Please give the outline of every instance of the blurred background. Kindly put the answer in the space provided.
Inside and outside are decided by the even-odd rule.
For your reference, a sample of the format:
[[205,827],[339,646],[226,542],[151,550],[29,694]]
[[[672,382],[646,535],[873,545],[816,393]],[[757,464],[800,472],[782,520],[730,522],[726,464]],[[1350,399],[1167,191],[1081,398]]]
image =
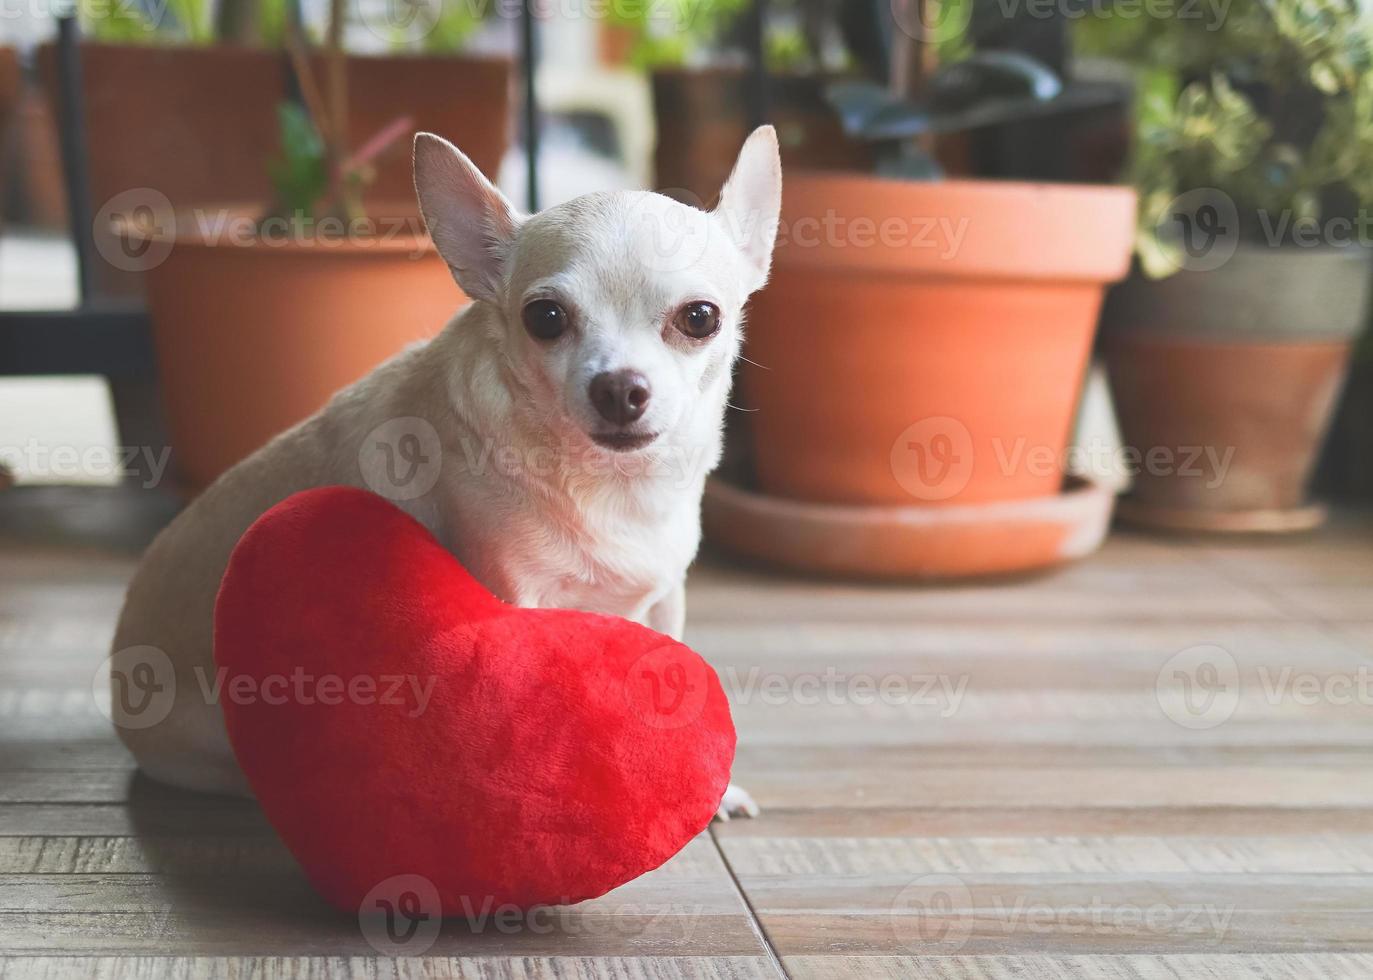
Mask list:
[[[726,548],[774,564],[863,576],[954,577],[1042,566],[1095,549],[1112,518],[1176,532],[1309,530],[1325,518],[1319,499],[1368,500],[1373,477],[1367,313],[1369,234],[1365,209],[1373,190],[1373,95],[1368,27],[1358,5],[1330,0],[1056,0],[770,0],[334,0],[34,0],[8,7],[0,21],[0,307],[0,457],[7,484],[132,484],[185,496],[405,344],[432,334],[462,300],[425,242],[409,182],[408,137],[419,128],[449,136],[523,208],[548,206],[594,190],[652,187],[708,208],[751,126],[774,122],[782,144],[788,192],[772,284],[754,301],[726,468],[706,503],[707,533]],[[924,531],[890,533],[913,508]]]

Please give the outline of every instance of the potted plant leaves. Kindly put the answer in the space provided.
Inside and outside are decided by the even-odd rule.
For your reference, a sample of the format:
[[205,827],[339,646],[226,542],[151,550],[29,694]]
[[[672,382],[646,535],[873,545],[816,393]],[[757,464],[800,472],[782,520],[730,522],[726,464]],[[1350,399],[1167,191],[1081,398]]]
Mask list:
[[1110,493],[1064,482],[1065,453],[1105,286],[1126,274],[1134,231],[1135,195],[1129,187],[942,178],[940,137],[1091,109],[1122,94],[1074,84],[1025,52],[976,48],[961,60],[931,70],[929,45],[894,27],[887,3],[873,4],[874,32],[885,31],[892,56],[868,66],[871,80],[833,85],[829,93],[850,135],[870,141],[877,159],[876,174],[785,173],[782,228],[769,284],[752,302],[742,374],[758,493],[717,483],[706,513],[718,536],[773,561],[818,571],[871,576],[951,577],[1040,567],[1084,554],[1099,543],[1109,518]]
[[331,40],[322,56],[314,57],[290,43],[300,98],[280,105],[276,114],[281,150],[266,171],[274,193],[271,207],[222,205],[212,202],[138,219],[136,211],[121,227],[146,281],[162,395],[173,445],[173,462],[184,489],[201,490],[233,463],[316,410],[335,393],[411,343],[436,333],[462,301],[417,219],[367,211],[367,193],[387,157],[407,158],[414,121],[398,116],[358,145],[346,137],[352,115],[337,28],[344,0],[333,0]]
[[[728,176],[739,146],[751,131],[749,79],[743,60],[748,30],[748,0],[674,0],[668,3],[611,4],[612,23],[629,35],[629,63],[650,71],[657,137],[654,161],[656,186],[707,204]],[[826,81],[840,70],[832,55],[824,0],[792,0],[770,4],[774,12],[765,41],[769,74],[769,119],[777,129],[784,168],[849,169],[869,166],[872,157],[866,144],[847,135],[825,97]]]
[[[223,0],[212,15],[206,0],[179,0],[146,9],[160,11],[155,20],[135,4],[100,4],[90,0],[81,10],[83,95],[92,201],[99,209],[131,189],[150,188],[178,209],[215,200],[265,205],[274,193],[266,164],[280,149],[275,107],[288,93],[291,75],[285,50],[286,30],[296,0]],[[460,141],[479,168],[494,176],[509,143],[512,69],[508,58],[462,54],[457,51],[471,24],[429,14],[395,25],[374,18],[352,19],[355,32],[399,53],[349,55],[343,62],[349,110],[346,139],[357,145],[398,113],[407,114],[416,128],[443,132]],[[408,159],[401,153],[382,160],[368,191],[369,212],[375,217],[416,215]],[[98,285],[107,293],[136,296],[143,289],[140,277],[107,262],[96,267]],[[58,99],[55,46],[46,45],[37,54],[50,99]],[[407,10],[466,8],[434,2],[405,5]],[[110,238],[103,223],[95,235]],[[377,5],[389,14],[395,5]]]
[[1121,503],[1121,516],[1146,525],[1182,530],[1277,531],[1307,528],[1322,521],[1323,509],[1307,502],[1308,482],[1348,368],[1351,348],[1367,321],[1371,250],[1366,208],[1373,202],[1373,41],[1358,5],[1337,0],[1235,0],[1218,32],[1188,18],[1142,23],[1134,33],[1113,36],[1114,49],[1138,58],[1147,79],[1131,173],[1142,197],[1136,274],[1111,293],[1104,318],[1103,338],[1122,431],[1139,456],[1133,493]]

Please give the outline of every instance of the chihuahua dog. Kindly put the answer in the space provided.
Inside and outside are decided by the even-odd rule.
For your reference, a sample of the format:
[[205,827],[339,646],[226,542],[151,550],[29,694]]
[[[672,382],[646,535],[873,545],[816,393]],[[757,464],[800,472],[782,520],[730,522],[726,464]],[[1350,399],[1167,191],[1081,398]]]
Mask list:
[[[424,525],[469,571],[502,599],[523,606],[572,608],[624,616],[679,639],[684,627],[684,575],[698,548],[700,500],[705,479],[720,459],[724,410],[740,345],[744,302],[766,282],[779,221],[781,174],[776,133],[765,126],[748,137],[714,211],[706,212],[647,191],[590,194],[532,216],[522,216],[461,152],[438,136],[419,133],[414,144],[415,187],[432,242],[471,301],[433,340],[411,347],[338,394],[319,413],[280,435],[218,479],[155,538],[131,584],[113,641],[116,692],[130,650],[161,665],[170,695],[155,724],[127,715],[127,699],[114,698],[116,728],[146,774],[160,781],[207,792],[249,793],[232,753],[218,701],[212,645],[214,600],[230,554],[245,529],[264,511],[298,490],[344,483],[382,492]],[[757,813],[748,795],[731,785],[718,816]]]

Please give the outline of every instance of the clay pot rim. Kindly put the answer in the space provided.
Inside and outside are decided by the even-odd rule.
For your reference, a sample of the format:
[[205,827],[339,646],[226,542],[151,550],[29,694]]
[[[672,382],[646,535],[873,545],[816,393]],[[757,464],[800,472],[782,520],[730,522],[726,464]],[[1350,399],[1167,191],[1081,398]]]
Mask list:
[[1109,184],[1012,180],[958,177],[927,180],[915,180],[856,172],[840,172],[793,168],[784,173],[784,189],[788,182],[826,185],[841,190],[876,184],[893,191],[905,190],[910,197],[932,196],[937,199],[943,199],[952,194],[1022,196],[1027,194],[1060,196],[1083,199],[1098,198],[1120,202],[1137,200],[1137,191],[1128,184]]
[[[1133,251],[1138,196],[1133,186],[1110,184],[1081,184],[970,179],[911,181],[873,175],[801,170],[783,174],[783,223],[790,236],[776,248],[773,265],[821,273],[987,279],[1009,283],[1033,281],[1101,284],[1122,280],[1129,272]],[[830,216],[849,222],[905,222],[900,231],[909,238],[900,242],[841,240],[844,234],[856,236],[856,227],[846,223],[839,242],[828,240]]]
[[161,216],[153,233],[131,225],[121,217],[112,221],[113,232],[134,241],[166,243],[180,249],[190,248],[207,250],[236,249],[260,253],[365,255],[372,254],[407,254],[417,257],[438,254],[418,215],[391,217],[363,216],[376,231],[370,234],[315,237],[293,235],[284,231],[281,237],[242,236],[239,231],[225,229],[216,223],[226,220],[235,222],[235,229],[242,229],[244,223],[256,224],[263,206],[240,204],[205,205],[177,210],[171,220]]
[[987,522],[1025,522],[1053,517],[1066,508],[1075,508],[1079,502],[1091,497],[1114,496],[1112,488],[1069,473],[1058,493],[1053,495],[958,504],[921,504],[899,505],[823,503],[776,496],[742,486],[723,477],[713,476],[708,481],[708,492],[715,499],[752,509],[767,508],[776,518],[805,522],[820,522],[854,528],[884,528],[896,523],[908,526],[948,525],[973,520]]
[[[658,76],[679,78],[702,77],[747,77],[751,71],[746,64],[724,64],[684,65],[663,65],[653,66],[648,72],[650,76]],[[806,80],[814,79],[818,82],[859,77],[857,72],[849,71],[835,71],[823,72],[792,70],[770,70],[766,73],[771,79],[783,81]]]
[[[761,494],[716,477],[708,481],[703,502],[703,525],[709,540],[736,555],[805,574],[873,581],[952,581],[1002,577],[1049,568],[1079,559],[1097,549],[1107,532],[1115,500],[1113,489],[1076,478],[1057,495],[965,505],[909,506],[873,506],[804,503]],[[971,564],[949,554],[949,535],[963,535],[969,540],[1012,537],[1021,532],[1038,534],[1048,526],[1062,529],[1054,550],[1004,548]],[[815,542],[823,540],[828,547],[815,548]],[[740,523],[749,529],[738,534]]]
[[[251,53],[266,56],[285,56],[285,50],[230,41],[214,41],[210,43],[162,42],[145,43],[138,41],[110,41],[84,37],[80,43],[83,48],[126,49],[133,52],[160,51],[173,52],[191,57],[216,52]],[[437,54],[421,52],[374,53],[348,52],[346,61],[389,61],[421,60],[435,62],[456,62],[488,65],[513,65],[515,59],[511,56],[488,52],[480,53],[464,52]],[[56,40],[47,40],[37,46],[41,48],[56,48]]]
[[1320,502],[1301,504],[1286,509],[1207,510],[1157,505],[1138,500],[1128,493],[1119,500],[1116,515],[1121,524],[1172,534],[1198,534],[1216,536],[1253,536],[1260,537],[1305,532],[1321,527],[1328,519],[1328,508]]

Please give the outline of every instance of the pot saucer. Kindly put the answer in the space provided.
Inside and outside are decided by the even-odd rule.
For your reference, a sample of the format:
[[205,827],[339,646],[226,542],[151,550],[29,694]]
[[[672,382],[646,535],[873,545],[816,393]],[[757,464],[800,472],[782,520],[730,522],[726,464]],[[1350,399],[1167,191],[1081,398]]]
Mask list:
[[872,506],[813,503],[769,496],[716,477],[707,482],[703,503],[703,527],[709,540],[732,553],[772,565],[810,573],[870,579],[942,580],[1011,574],[1052,567],[1084,556],[1098,549],[1110,523],[1115,493],[1109,488],[1071,476],[1057,495],[1015,501],[939,506]]
[[1329,512],[1324,505],[1314,504],[1288,509],[1263,509],[1232,511],[1215,511],[1176,509],[1157,506],[1127,496],[1120,499],[1116,513],[1122,523],[1156,530],[1226,534],[1265,534],[1301,532],[1317,528],[1325,522]]

